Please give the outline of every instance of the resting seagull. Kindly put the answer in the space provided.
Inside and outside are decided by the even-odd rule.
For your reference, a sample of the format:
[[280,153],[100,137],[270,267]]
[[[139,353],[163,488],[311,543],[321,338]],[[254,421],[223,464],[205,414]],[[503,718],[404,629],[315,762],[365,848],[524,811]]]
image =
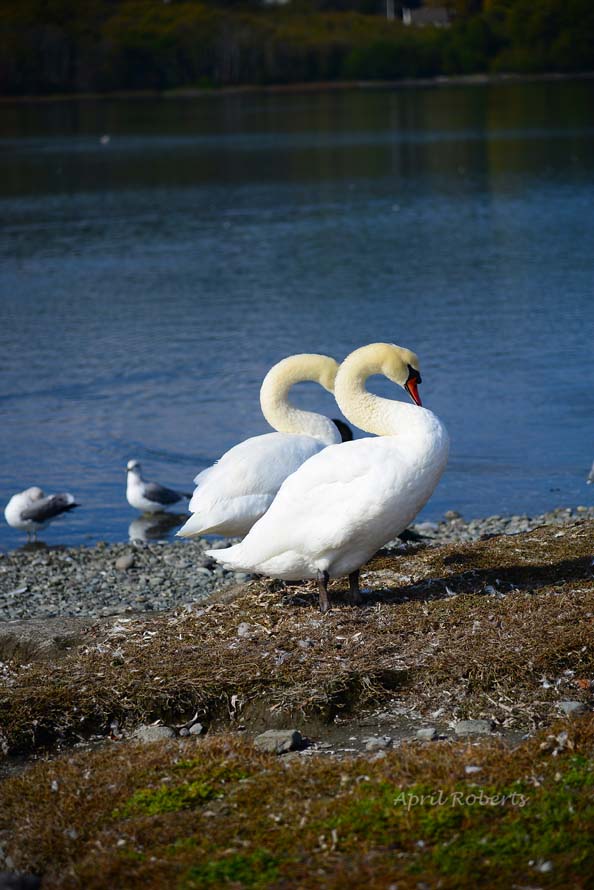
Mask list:
[[67,512],[78,506],[72,494],[68,493],[62,493],[46,496],[40,487],[32,487],[13,496],[8,503],[4,512],[7,523],[12,527],[27,532],[27,540],[32,535],[35,541],[37,532],[63,513]]
[[141,473],[141,466],[139,460],[130,460],[127,465],[127,482],[126,497],[131,506],[144,513],[154,513],[162,511],[184,499],[190,500],[193,495],[186,493],[181,493],[152,482],[148,482],[143,479]]

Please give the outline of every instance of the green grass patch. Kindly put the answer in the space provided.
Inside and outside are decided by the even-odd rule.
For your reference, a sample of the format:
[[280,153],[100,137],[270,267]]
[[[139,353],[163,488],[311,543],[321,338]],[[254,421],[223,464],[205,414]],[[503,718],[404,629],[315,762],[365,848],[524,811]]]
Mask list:
[[279,859],[266,850],[258,849],[249,854],[233,854],[221,859],[191,867],[179,884],[180,890],[200,890],[204,888],[219,887],[226,884],[233,884],[248,888],[264,888],[279,877]]
[[[225,764],[221,767],[217,768],[200,777],[178,785],[139,789],[120,807],[115,812],[116,818],[130,818],[138,816],[152,816],[195,808],[212,799],[223,797],[225,785],[247,778],[248,772]],[[175,766],[177,770],[195,770],[198,764],[196,760],[191,761],[182,761]]]

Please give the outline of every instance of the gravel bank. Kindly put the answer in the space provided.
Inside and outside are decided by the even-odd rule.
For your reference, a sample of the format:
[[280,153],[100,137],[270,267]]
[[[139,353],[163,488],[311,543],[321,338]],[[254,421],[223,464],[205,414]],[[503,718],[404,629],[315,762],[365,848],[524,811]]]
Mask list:
[[213,542],[198,541],[187,543],[162,543],[142,545],[100,543],[93,547],[54,549],[39,548],[18,550],[0,557],[0,621],[37,617],[99,617],[124,613],[162,611],[200,600],[217,589],[245,580],[248,576],[225,571],[204,553]]
[[[161,611],[196,602],[223,587],[246,581],[251,576],[226,571],[205,555],[205,550],[214,544],[200,541],[139,544],[98,544],[93,547],[49,549],[42,546],[23,549],[0,555],[0,620],[66,617],[100,617],[124,613]],[[564,526],[576,519],[594,519],[594,507],[579,506],[575,509],[559,509],[537,516],[495,516],[467,521],[451,510],[441,522],[421,522],[410,527],[422,542],[433,545],[476,541],[494,535],[526,532],[540,526]],[[407,545],[398,540],[386,546],[388,551],[404,549]]]
[[[543,526],[555,526],[562,527],[578,519],[594,519],[594,506],[581,505],[574,508],[558,508],[542,514],[531,516],[526,514],[506,516],[495,515],[466,521],[457,511],[448,511],[441,522],[424,522],[413,524],[410,529],[420,536],[424,541],[438,545],[463,542],[471,542],[502,534],[513,535],[530,531]],[[397,541],[388,545],[388,549],[393,549],[402,545]]]

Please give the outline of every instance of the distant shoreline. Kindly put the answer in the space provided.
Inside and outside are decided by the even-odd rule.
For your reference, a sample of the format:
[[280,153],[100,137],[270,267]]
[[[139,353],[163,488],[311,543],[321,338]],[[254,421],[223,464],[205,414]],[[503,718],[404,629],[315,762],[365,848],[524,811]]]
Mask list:
[[361,91],[365,90],[374,91],[459,86],[481,86],[594,80],[594,70],[575,73],[509,74],[442,75],[429,78],[404,78],[399,80],[298,82],[283,84],[250,84],[219,87],[182,87],[165,90],[128,90],[94,93],[59,93],[44,95],[0,96],[0,104],[46,103],[70,101],[100,101],[142,99],[187,99],[248,94],[286,94]]

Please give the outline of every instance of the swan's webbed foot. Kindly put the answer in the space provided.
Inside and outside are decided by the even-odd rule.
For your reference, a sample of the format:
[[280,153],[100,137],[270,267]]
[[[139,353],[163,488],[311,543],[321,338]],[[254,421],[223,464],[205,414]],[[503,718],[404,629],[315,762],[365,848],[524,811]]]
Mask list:
[[317,581],[318,579],[319,601],[319,607],[321,612],[324,613],[329,610],[330,606],[327,587],[329,579],[329,575],[327,571],[318,571]]
[[347,598],[349,603],[353,605],[361,605],[363,601],[359,585],[359,568],[357,570],[349,574],[349,578],[350,590]]

